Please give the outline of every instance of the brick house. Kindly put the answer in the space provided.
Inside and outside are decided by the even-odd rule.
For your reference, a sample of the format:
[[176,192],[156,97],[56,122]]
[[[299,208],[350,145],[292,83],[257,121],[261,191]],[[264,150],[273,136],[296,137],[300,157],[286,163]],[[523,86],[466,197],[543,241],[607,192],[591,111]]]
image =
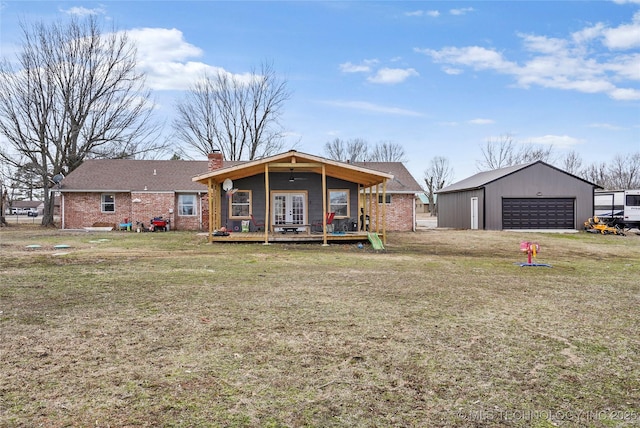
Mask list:
[[[383,197],[381,185],[377,196],[378,202],[370,206],[368,201],[376,199],[376,194],[355,186],[350,193],[354,205],[335,222],[342,227],[359,220],[358,207],[367,208],[371,228],[376,228],[381,220],[383,200],[384,205],[386,229],[390,231],[415,231],[415,197],[423,190],[403,165],[399,162],[343,163],[292,151],[261,160],[244,162],[224,161],[220,153],[211,154],[208,161],[168,160],[87,160],[61,182],[61,229],[78,229],[90,227],[96,224],[109,224],[117,228],[119,224],[141,222],[148,226],[150,220],[158,216],[170,221],[170,230],[193,230],[200,231],[209,229],[209,214],[208,187],[194,178],[214,170],[231,171],[233,178],[239,169],[248,173],[236,184],[244,186],[256,186],[261,172],[264,178],[264,164],[277,163],[293,156],[303,161],[318,163],[329,162],[332,166],[349,171],[380,176],[386,179],[386,192]],[[307,196],[316,192],[310,188],[317,185],[314,174],[297,169],[297,176],[293,183],[289,181],[291,173],[286,167],[286,171],[272,172],[272,184],[282,180],[282,189],[290,187],[300,189]],[[246,220],[247,216],[231,214],[232,207],[225,205],[216,221],[231,229],[238,229],[240,220]],[[307,208],[306,222],[314,221],[314,209],[318,199],[313,196]],[[343,191],[351,187],[348,180],[330,181]],[[262,169],[255,173],[252,164],[258,164]],[[257,187],[253,192],[254,197],[260,192]],[[256,206],[251,210],[257,213],[261,210]],[[223,197],[220,202],[226,203],[228,199]],[[259,217],[264,221],[264,211]]]
[[61,184],[61,229],[79,229],[89,227],[97,223],[117,226],[122,223],[133,223],[140,222],[148,225],[152,218],[161,217],[170,221],[170,229],[183,230],[200,230],[207,227],[203,223],[203,207],[206,207],[206,188],[192,181],[192,177],[207,170],[207,161],[165,160],[87,160],[79,167],[65,177]]

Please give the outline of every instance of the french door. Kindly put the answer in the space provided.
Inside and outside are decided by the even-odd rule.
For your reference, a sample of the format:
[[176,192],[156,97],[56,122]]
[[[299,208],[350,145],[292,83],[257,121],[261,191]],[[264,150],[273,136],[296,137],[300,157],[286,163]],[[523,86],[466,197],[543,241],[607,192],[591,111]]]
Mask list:
[[[272,195],[272,223],[277,230],[278,225],[302,225],[307,224],[307,197],[306,193],[290,192],[274,192]],[[299,230],[304,230],[304,227]]]

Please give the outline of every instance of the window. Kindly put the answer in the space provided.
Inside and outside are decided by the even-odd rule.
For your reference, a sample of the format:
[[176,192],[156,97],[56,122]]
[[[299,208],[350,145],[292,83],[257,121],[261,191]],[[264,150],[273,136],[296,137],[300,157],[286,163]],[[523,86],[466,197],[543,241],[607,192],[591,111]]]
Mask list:
[[196,199],[195,195],[186,194],[178,196],[178,216],[194,216],[196,213]]
[[626,205],[629,206],[640,206],[640,195],[627,195],[626,198]]
[[238,190],[231,196],[230,203],[230,218],[249,218],[251,213],[251,191],[247,190]]
[[345,189],[346,190],[329,190],[329,212],[335,212],[335,218],[349,218],[349,190]]
[[[388,205],[389,204],[391,204],[391,196],[390,194],[386,194],[385,197],[385,201],[384,203]],[[379,194],[378,197],[378,204],[382,204],[383,202],[383,195]]]
[[105,213],[111,212],[115,212],[115,195],[113,194],[102,194],[101,197],[101,211]]

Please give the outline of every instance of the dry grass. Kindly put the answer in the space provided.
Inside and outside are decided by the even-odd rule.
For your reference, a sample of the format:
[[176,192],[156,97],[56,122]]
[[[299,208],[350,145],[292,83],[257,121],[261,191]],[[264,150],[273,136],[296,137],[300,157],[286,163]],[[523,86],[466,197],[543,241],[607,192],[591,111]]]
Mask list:
[[[344,426],[369,427],[398,426],[632,426],[640,423],[640,316],[640,236],[551,235],[435,230],[390,236],[387,252],[379,253],[349,245],[312,245],[206,244],[201,237],[179,232],[148,234],[117,233],[93,234],[13,227],[0,232],[0,426],[238,426]],[[538,261],[551,263],[553,268],[522,268],[514,264],[527,258],[518,252],[520,240],[535,240],[543,246]],[[70,244],[70,249],[53,250],[55,244]],[[29,244],[43,245],[41,249],[27,250]]]

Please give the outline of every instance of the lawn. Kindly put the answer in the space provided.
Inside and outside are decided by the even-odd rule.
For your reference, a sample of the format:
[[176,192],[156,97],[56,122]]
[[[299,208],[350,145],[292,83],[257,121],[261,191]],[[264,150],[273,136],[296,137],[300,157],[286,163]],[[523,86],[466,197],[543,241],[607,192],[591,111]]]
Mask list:
[[[640,236],[601,236],[584,233],[564,235],[506,232],[429,230],[388,235],[387,251],[376,253],[369,246],[302,244],[209,244],[193,233],[62,232],[34,226],[0,228],[0,426],[195,427],[321,427],[506,426],[523,427],[582,426],[603,427],[640,425]],[[520,267],[514,263],[527,261],[518,244],[529,239],[542,245],[538,260],[554,267]]]

